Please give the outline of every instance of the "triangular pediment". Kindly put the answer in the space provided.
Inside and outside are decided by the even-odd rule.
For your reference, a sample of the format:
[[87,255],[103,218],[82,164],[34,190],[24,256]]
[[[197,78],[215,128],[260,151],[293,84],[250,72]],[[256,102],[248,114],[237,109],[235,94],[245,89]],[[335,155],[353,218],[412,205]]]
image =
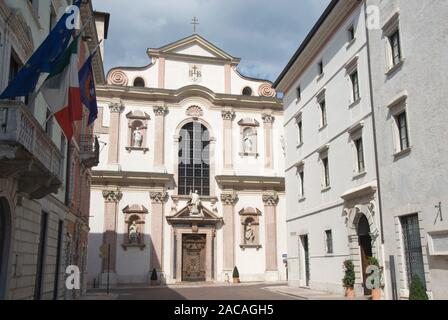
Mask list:
[[197,57],[201,57],[211,59],[227,60],[234,63],[238,63],[240,59],[234,57],[216,46],[199,35],[196,34],[189,37],[180,40],[157,49],[149,49],[148,51],[150,54],[155,56],[160,55],[160,56],[167,55],[181,55]]
[[167,221],[171,223],[181,223],[183,222],[188,223],[193,221],[197,222],[212,223],[216,223],[222,220],[222,218],[218,217],[213,211],[203,206],[201,208],[200,213],[195,215],[190,213],[192,208],[189,204],[175,214],[171,216],[167,217]]

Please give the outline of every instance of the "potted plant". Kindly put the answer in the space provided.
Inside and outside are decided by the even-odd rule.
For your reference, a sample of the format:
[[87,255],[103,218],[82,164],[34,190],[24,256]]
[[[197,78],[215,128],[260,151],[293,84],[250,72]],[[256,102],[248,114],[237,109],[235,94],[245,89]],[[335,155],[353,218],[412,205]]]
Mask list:
[[414,276],[412,279],[410,289],[409,296],[409,300],[429,300],[429,298],[426,292],[426,290],[423,284],[418,276]]
[[233,283],[240,283],[239,274],[238,268],[235,265],[233,272]]
[[370,266],[374,266],[378,267],[380,273],[380,277],[378,286],[372,289],[372,300],[381,300],[381,287],[382,289],[381,281],[383,268],[381,267],[380,266],[378,259],[374,257],[369,257],[368,259],[368,263]]
[[156,269],[154,268],[151,274],[150,281],[151,286],[155,286],[159,285],[158,277]]
[[345,275],[343,279],[343,284],[346,290],[345,295],[346,297],[351,299],[354,298],[354,292],[355,276],[354,265],[352,261],[351,260],[348,260],[344,261],[344,269]]

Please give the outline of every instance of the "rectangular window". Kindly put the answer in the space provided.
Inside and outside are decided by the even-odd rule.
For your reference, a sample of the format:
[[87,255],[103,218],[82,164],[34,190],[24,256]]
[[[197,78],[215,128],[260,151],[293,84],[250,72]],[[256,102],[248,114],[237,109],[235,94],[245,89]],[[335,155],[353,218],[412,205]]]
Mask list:
[[397,30],[389,36],[389,42],[391,51],[392,59],[392,65],[394,66],[401,62],[402,57],[401,54],[401,48],[399,30]]
[[321,122],[320,124],[321,128],[326,126],[327,124],[326,106],[326,102],[325,99],[320,102],[319,102],[321,114]]
[[297,95],[297,99],[300,100],[301,98],[301,86],[299,85],[296,90],[298,91],[296,91]]
[[298,145],[301,145],[303,142],[303,127],[302,120],[298,120],[297,124],[298,136]]
[[357,161],[357,167],[358,173],[361,173],[365,171],[364,153],[363,146],[363,142],[362,138],[358,138],[360,139],[355,140],[356,151]]
[[330,187],[330,179],[329,168],[329,164],[328,157],[324,157],[326,158],[322,158],[323,174],[323,187],[325,188]]
[[396,119],[396,124],[398,128],[399,145],[400,149],[399,151],[402,151],[408,149],[410,145],[409,142],[406,111],[405,113],[405,111],[395,117]]
[[37,267],[35,281],[34,296],[34,300],[40,300],[42,296],[43,287],[44,283],[44,276],[45,272],[44,271],[46,252],[47,235],[48,217],[48,213],[42,211],[41,216],[40,231],[38,247],[37,258]]
[[305,196],[304,183],[304,172],[303,168],[298,172],[299,180],[300,180],[299,183],[300,190],[299,191],[299,196],[303,198]]
[[352,25],[347,29],[348,35],[348,41],[351,42],[355,39],[355,29],[353,25]]
[[53,296],[53,300],[57,300],[59,293],[59,285],[60,273],[61,255],[63,240],[64,228],[64,224],[63,220],[60,220],[58,224],[58,230],[56,259],[55,272],[54,287]]
[[414,214],[409,216],[401,217],[401,222],[403,237],[404,251],[408,284],[410,286],[411,282],[414,277],[419,277],[422,284],[426,286],[424,266],[422,250],[421,239],[418,215]]
[[356,101],[360,99],[359,84],[358,71],[354,71],[350,76],[351,81],[352,85],[352,89],[353,101]]
[[329,254],[333,254],[333,243],[332,230],[327,230],[325,231],[326,249],[326,253]]
[[319,75],[322,75],[324,72],[324,68],[322,59],[318,64],[318,69]]

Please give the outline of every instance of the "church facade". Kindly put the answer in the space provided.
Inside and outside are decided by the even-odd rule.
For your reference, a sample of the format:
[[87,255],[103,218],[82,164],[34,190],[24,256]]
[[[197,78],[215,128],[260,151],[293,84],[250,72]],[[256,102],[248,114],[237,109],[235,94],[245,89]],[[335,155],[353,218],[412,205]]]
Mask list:
[[269,81],[244,77],[237,70],[240,59],[233,57],[198,35],[194,35],[157,49],[148,49],[150,64],[142,68],[120,67],[110,70],[107,85],[98,87],[99,116],[95,129],[101,145],[100,164],[92,174],[88,267],[90,285],[104,285],[108,277],[111,284],[130,283],[149,283],[154,269],[157,273],[159,283],[197,282],[231,282],[234,267],[238,268],[241,281],[269,281],[286,280],[286,267],[284,261],[286,250],[285,232],[283,114],[282,105]]

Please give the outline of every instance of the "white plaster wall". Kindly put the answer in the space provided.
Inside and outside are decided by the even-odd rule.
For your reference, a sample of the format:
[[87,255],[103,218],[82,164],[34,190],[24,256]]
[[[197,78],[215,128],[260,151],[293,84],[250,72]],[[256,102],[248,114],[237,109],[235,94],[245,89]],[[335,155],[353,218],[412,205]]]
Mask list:
[[259,81],[252,80],[248,78],[244,78],[244,76],[239,74],[235,69],[237,67],[232,67],[231,70],[231,94],[236,95],[242,95],[243,89],[246,87],[250,87],[252,90],[252,95],[255,96],[259,96],[259,92],[258,91],[261,84],[268,81],[259,80]]
[[[446,125],[448,121],[448,113],[446,107],[448,96],[446,89],[448,85],[446,57],[448,28],[446,21],[448,10],[446,3],[440,1],[424,4],[415,0],[397,1],[399,0],[383,1],[369,0],[367,4],[379,6],[381,26],[398,8],[402,54],[405,61],[402,67],[389,77],[384,74],[388,70],[386,47],[386,43],[381,30],[371,30],[369,34],[371,42],[372,71],[379,153],[379,164],[384,221],[386,268],[389,276],[389,255],[395,255],[398,289],[401,297],[408,297],[404,263],[402,254],[403,242],[399,231],[398,217],[415,213],[419,213],[427,286],[429,293],[436,299],[448,299],[448,256],[430,256],[428,249],[428,232],[448,230],[448,220],[438,218],[435,206],[442,202],[442,213],[444,217],[448,203],[447,190],[448,170],[446,164],[447,149],[442,137],[446,137]],[[387,106],[402,90],[407,90],[408,94],[406,110],[412,151],[406,156],[395,161],[392,122]]]
[[[131,283],[135,282],[140,283],[147,281],[150,267],[151,229],[151,202],[148,190],[128,189],[122,188],[123,197],[119,203],[117,230],[117,261],[116,261],[118,281],[122,283]],[[125,251],[122,245],[127,236],[125,222],[123,210],[126,206],[130,206],[134,204],[143,205],[150,211],[145,217],[144,234],[144,244],[147,246],[142,250],[139,248],[128,248]]]
[[[88,240],[87,272],[87,277],[89,285],[93,284],[94,279],[98,277],[102,271],[101,269],[102,265],[102,261],[99,248],[103,243],[104,221],[104,198],[101,191],[103,190],[91,187],[91,197],[89,226],[90,228]],[[98,278],[97,283],[98,285]]]
[[202,76],[199,81],[194,82],[189,78],[190,66],[193,62],[178,61],[170,59],[166,59],[165,88],[170,89],[178,89],[188,85],[193,85],[193,84],[205,86],[214,92],[223,93],[224,91],[224,67],[222,64],[200,63],[202,74]]
[[190,55],[206,57],[216,57],[216,56],[207,50],[198,45],[192,45],[194,46],[190,46],[179,48],[178,50],[174,50],[174,52],[179,54]]
[[[367,57],[364,17],[363,9],[359,6],[334,35],[286,93],[284,98],[285,110],[286,160],[286,199],[287,203],[286,216],[288,227],[288,252],[290,260],[290,283],[295,286],[304,285],[303,257],[299,245],[299,235],[308,234],[310,251],[311,288],[342,293],[343,261],[348,257],[347,227],[344,222],[342,194],[352,189],[376,181],[373,136],[369,84],[368,61]],[[362,131],[366,172],[364,176],[355,178],[355,149],[348,129],[361,121],[365,122]],[[356,55],[361,99],[357,105],[352,106],[352,86],[345,67]],[[318,149],[329,144],[328,153],[331,189],[322,192],[322,171]],[[325,95],[328,127],[320,130],[320,114],[319,105],[316,97],[325,88]],[[305,184],[305,199],[300,200],[299,189],[300,182],[295,164],[304,161]],[[332,230],[333,235],[334,255],[325,255],[325,230]],[[296,117],[301,111],[303,130],[303,146],[298,146],[298,133]],[[351,46],[347,46],[348,42],[347,28],[354,22],[356,28],[356,40]],[[317,64],[322,58],[324,62],[324,76],[319,80]],[[296,89],[300,84],[302,93],[301,100],[297,99]]]

